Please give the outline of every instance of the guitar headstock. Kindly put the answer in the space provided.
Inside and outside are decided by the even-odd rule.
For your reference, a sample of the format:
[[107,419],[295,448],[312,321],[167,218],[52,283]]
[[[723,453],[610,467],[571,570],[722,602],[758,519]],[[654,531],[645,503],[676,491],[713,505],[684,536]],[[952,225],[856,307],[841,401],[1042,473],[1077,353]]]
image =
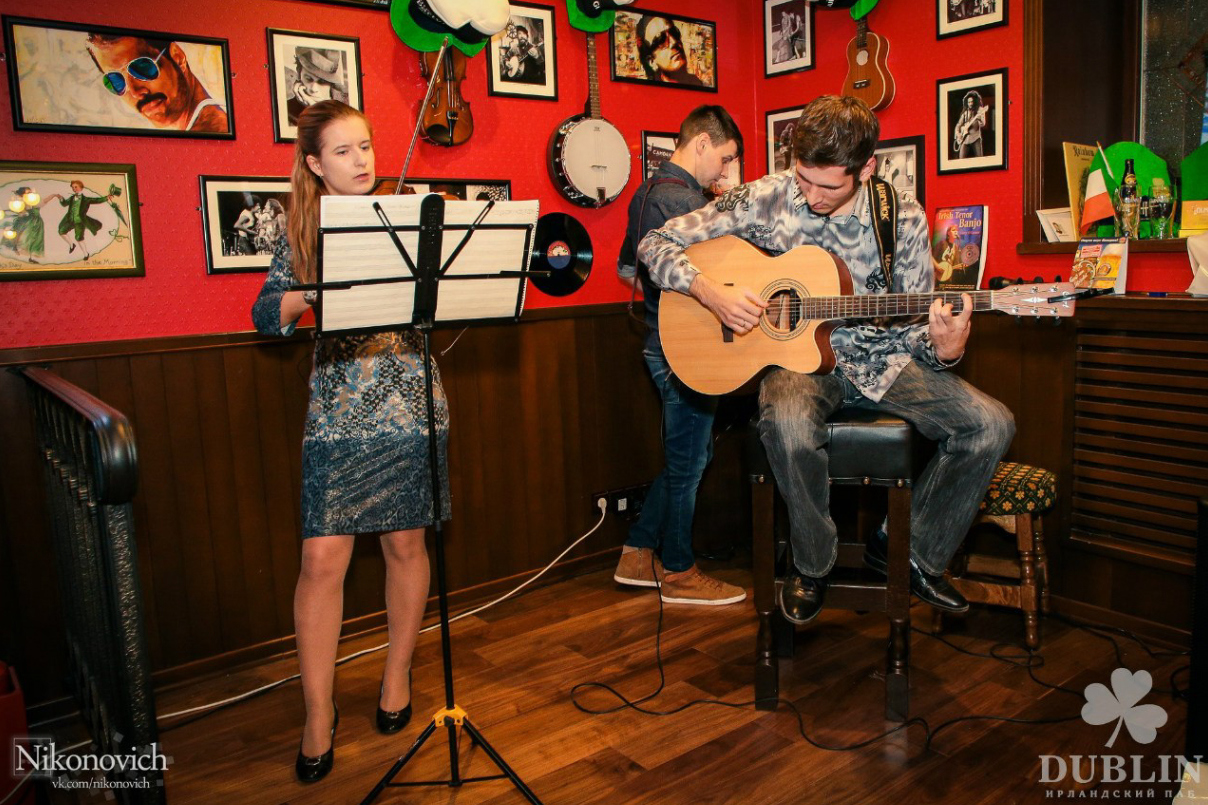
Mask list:
[[1061,283],[1051,282],[1049,283],[1027,283],[1009,286],[991,292],[991,308],[1014,316],[1057,317],[1066,317],[1074,315],[1076,299],[1085,295],[1068,282]]

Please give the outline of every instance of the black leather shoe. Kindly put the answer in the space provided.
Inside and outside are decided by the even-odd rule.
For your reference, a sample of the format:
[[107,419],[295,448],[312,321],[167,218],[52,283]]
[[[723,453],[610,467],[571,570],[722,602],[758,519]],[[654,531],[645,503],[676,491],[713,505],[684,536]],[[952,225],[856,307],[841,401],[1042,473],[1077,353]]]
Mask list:
[[790,622],[797,625],[803,625],[814,619],[821,610],[827,585],[826,578],[816,579],[802,575],[794,570],[784,582],[778,593],[778,606],[783,616]]
[[[910,557],[910,584],[911,592],[925,603],[943,610],[956,613],[968,612],[969,603],[943,575],[936,575],[928,573],[919,567],[913,557]],[[887,573],[887,536],[883,531],[878,530],[867,539],[863,558],[866,565],[882,573]]]
[[325,753],[316,757],[305,756],[300,749],[296,760],[295,771],[298,780],[305,783],[315,782],[325,777],[332,769],[334,762],[334,740],[339,719],[338,708],[336,708],[331,734],[331,746]]
[[[380,705],[380,690],[379,702],[376,712],[376,726],[378,731],[383,734],[394,734],[403,729],[410,721],[412,714],[412,705],[410,701],[407,706],[397,711],[384,711]],[[411,672],[409,668],[408,676],[410,692],[411,686]]]

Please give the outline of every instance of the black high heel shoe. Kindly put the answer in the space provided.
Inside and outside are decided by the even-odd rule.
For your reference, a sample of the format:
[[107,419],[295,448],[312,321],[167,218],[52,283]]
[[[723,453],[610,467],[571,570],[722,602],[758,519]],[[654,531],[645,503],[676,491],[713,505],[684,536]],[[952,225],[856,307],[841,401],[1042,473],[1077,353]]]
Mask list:
[[[381,708],[381,695],[384,691],[384,683],[379,693],[379,701],[376,713],[376,727],[381,734],[394,734],[403,729],[410,721],[412,714],[412,707],[411,700],[403,709],[396,711],[386,711]],[[411,688],[411,669],[408,670],[409,692]]]
[[331,729],[331,745],[327,751],[318,757],[310,757],[303,754],[300,748],[295,765],[295,771],[298,780],[305,783],[315,782],[325,777],[333,769],[334,759],[334,740],[339,720],[338,708],[335,708],[335,713],[333,725]]

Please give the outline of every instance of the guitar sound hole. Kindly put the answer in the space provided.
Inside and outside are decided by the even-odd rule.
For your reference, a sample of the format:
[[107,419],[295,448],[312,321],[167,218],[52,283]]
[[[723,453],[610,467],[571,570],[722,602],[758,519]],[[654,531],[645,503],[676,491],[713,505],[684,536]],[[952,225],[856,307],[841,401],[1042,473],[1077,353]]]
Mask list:
[[793,332],[798,326],[802,319],[802,312],[803,296],[797,291],[793,289],[783,289],[772,294],[768,299],[768,307],[763,314],[766,326],[775,334],[786,335]]

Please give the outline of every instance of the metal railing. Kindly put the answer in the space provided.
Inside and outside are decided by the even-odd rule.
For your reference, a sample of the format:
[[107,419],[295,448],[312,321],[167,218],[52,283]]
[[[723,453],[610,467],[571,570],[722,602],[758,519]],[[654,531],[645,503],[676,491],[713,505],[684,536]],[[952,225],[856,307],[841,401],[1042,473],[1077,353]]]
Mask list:
[[36,425],[37,443],[42,461],[68,648],[71,687],[99,754],[141,758],[134,766],[151,767],[108,773],[114,798],[121,803],[164,803],[163,768],[166,764],[159,746],[130,503],[137,485],[137,456],[133,430],[125,415],[53,373],[32,367],[13,370],[26,380]]

